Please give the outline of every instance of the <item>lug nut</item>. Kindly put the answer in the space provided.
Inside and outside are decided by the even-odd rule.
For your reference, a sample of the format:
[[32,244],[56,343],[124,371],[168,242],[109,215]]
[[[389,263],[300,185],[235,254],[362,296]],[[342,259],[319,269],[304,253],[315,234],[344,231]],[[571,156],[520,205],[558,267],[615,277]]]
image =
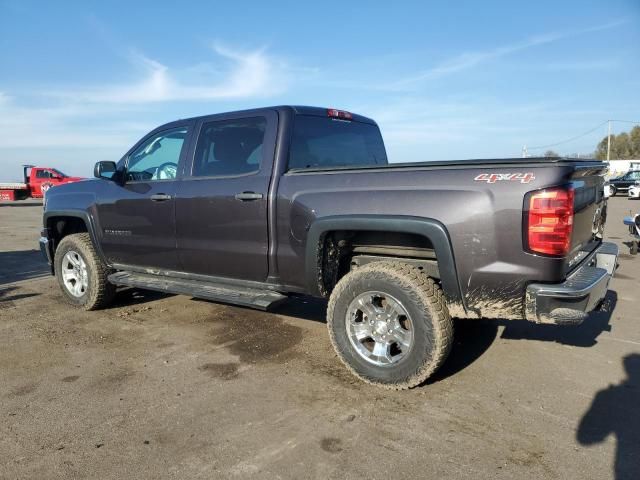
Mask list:
[[390,328],[388,331],[389,334],[392,334],[392,330]]

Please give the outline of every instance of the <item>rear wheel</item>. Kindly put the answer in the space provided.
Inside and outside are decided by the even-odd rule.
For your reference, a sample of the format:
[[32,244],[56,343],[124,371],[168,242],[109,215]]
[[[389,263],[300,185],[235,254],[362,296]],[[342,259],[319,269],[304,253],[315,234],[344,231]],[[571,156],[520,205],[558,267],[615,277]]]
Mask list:
[[610,187],[611,197],[612,197],[616,196],[617,192],[617,188],[615,186],[611,185]]
[[57,248],[55,254],[55,271],[58,282],[67,301],[75,306],[88,310],[100,309],[108,305],[112,300],[115,294],[115,286],[110,283],[107,278],[110,271],[102,262],[96,252],[88,233],[79,233],[65,236]]
[[422,383],[442,365],[450,350],[453,338],[453,324],[444,301],[442,291],[436,283],[416,267],[400,262],[385,262],[372,263],[347,274],[339,281],[331,295],[328,307],[327,322],[331,340],[339,357],[354,374],[366,382],[391,389],[405,389],[414,387]]
[[630,254],[632,255],[636,255],[638,254],[639,242],[637,241],[632,241],[630,248]]

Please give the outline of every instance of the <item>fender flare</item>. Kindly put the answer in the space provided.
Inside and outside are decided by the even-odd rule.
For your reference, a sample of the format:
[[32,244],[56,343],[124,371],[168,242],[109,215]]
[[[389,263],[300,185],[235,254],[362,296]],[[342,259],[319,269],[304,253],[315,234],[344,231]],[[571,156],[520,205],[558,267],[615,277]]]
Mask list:
[[[43,223],[45,228],[48,228],[48,222],[51,217],[72,217],[81,219],[84,223],[90,236],[95,249],[100,259],[107,265],[110,263],[107,261],[97,237],[95,228],[95,223],[92,218],[92,217],[87,211],[81,210],[61,209],[63,210],[47,210],[43,215]],[[53,258],[55,246],[51,245],[51,258]]]
[[365,215],[341,215],[325,217],[315,220],[309,228],[307,236],[305,256],[305,278],[308,290],[311,295],[321,296],[317,282],[318,276],[318,251],[320,240],[326,232],[338,230],[361,230],[394,232],[415,234],[428,238],[434,247],[440,273],[443,291],[450,308],[461,307],[465,310],[453,250],[448,232],[442,223],[434,219],[411,216]]

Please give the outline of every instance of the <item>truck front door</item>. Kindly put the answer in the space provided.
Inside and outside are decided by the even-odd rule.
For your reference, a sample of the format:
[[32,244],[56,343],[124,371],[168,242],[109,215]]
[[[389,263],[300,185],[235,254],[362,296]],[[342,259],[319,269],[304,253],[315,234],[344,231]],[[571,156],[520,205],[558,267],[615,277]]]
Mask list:
[[265,281],[268,274],[268,230],[267,217],[268,193],[274,154],[277,125],[277,114],[273,111],[260,111],[255,115],[228,115],[213,117],[200,121],[198,138],[192,163],[187,170],[177,192],[176,205],[176,223],[178,255],[183,270],[190,273],[256,281]]
[[192,123],[188,122],[182,125],[178,124],[164,130],[154,132],[143,139],[120,163],[119,169],[123,169],[121,182],[106,181],[102,183],[98,198],[98,218],[100,241],[105,256],[113,263],[131,266],[151,267],[157,269],[178,270],[175,223],[175,195],[179,181],[179,172],[187,152]]

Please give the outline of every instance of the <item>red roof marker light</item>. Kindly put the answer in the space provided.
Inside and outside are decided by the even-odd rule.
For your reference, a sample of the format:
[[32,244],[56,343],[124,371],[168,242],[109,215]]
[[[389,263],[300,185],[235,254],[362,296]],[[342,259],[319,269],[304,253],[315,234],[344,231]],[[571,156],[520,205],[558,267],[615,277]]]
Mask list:
[[346,111],[334,109],[327,109],[327,115],[332,118],[336,118],[346,120],[352,120],[353,116],[351,113]]

